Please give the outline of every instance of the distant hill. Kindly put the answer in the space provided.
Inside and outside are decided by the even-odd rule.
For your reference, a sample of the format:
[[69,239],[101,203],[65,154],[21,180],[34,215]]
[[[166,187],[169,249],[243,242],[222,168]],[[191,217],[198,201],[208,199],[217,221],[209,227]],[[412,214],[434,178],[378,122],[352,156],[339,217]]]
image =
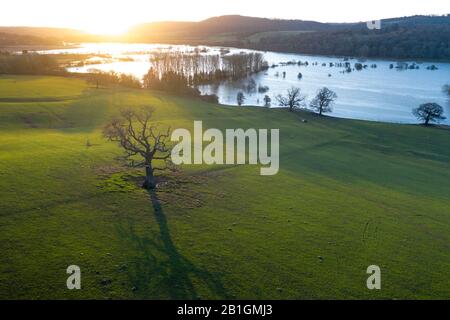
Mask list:
[[148,41],[163,39],[167,39],[178,40],[187,39],[191,40],[196,39],[204,39],[220,35],[239,34],[244,34],[249,35],[260,32],[279,31],[307,31],[330,30],[334,28],[334,25],[312,21],[296,20],[283,20],[262,18],[239,16],[241,15],[228,15],[208,19],[198,22],[160,22],[141,24],[134,27],[129,31],[127,38],[135,40]]
[[10,46],[32,46],[59,46],[63,44],[63,42],[80,42],[97,41],[105,38],[88,34],[88,33],[72,29],[60,28],[30,27],[0,27],[0,49],[9,47]]
[[423,25],[434,26],[438,25],[443,26],[450,26],[450,14],[445,15],[437,16],[429,16],[419,15],[407,17],[396,18],[386,19],[382,20],[383,23],[388,25],[397,24],[402,27],[413,26],[418,26]]
[[48,38],[60,40],[65,40],[86,37],[89,35],[84,32],[78,30],[63,28],[57,28],[35,27],[0,27],[0,33],[21,35],[32,36],[43,38]]
[[380,30],[369,30],[365,23],[349,25],[345,27],[338,25],[328,30],[318,30],[314,32],[303,33],[273,34],[261,35],[255,39],[255,37],[236,39],[227,43],[228,46],[243,47],[267,51],[289,52],[307,54],[350,56],[365,58],[410,59],[417,59],[450,61],[450,15],[444,16],[415,16],[382,20]]
[[257,49],[267,51],[278,51],[311,54],[340,55],[349,55],[361,57],[406,58],[450,60],[450,15],[401,17],[382,20],[382,30],[369,30],[365,22],[345,23],[322,23],[313,21],[272,19],[231,15],[209,18],[199,22],[159,22],[140,24],[132,27],[126,35],[119,37],[101,37],[70,29],[15,27],[0,27],[0,48],[7,43],[24,44],[35,42],[44,44],[64,41],[68,42],[111,41],[185,44],[228,46]]
[[[108,40],[130,40],[151,41],[155,39],[202,39],[233,34],[238,35],[248,35],[265,32],[288,31],[324,31],[357,30],[366,29],[366,22],[344,23],[322,23],[314,21],[273,19],[243,16],[239,15],[227,15],[207,19],[199,22],[182,22],[174,21],[145,23],[137,25],[131,28],[125,37],[108,38]],[[0,27],[0,34],[12,34],[20,36],[28,36],[63,41],[85,41],[91,39],[98,39],[107,38],[72,29],[62,28],[28,27],[24,26],[12,27]],[[416,16],[387,19],[382,20],[383,25],[391,25],[395,24],[401,27],[416,26],[450,26],[450,15],[443,16]]]
[[24,45],[56,45],[62,42],[54,39],[43,38],[25,34],[17,34],[5,32],[0,32],[0,47]]

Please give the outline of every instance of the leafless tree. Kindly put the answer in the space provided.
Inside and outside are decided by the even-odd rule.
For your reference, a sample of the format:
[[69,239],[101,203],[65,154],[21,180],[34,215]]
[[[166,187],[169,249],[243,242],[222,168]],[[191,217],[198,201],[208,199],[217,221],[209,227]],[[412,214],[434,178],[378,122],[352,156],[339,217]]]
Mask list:
[[301,88],[291,87],[292,88],[288,89],[287,96],[280,95],[276,96],[276,99],[281,107],[289,107],[289,111],[292,112],[296,108],[302,107],[304,106],[304,102],[306,98],[305,96],[301,94]]
[[259,72],[267,69],[268,65],[264,58],[263,54],[259,53],[243,53],[227,55],[223,56],[210,54],[202,54],[197,49],[194,53],[172,52],[153,52],[150,59],[155,74],[160,77],[167,73],[171,72],[188,77],[204,77],[208,75],[222,75],[236,79],[243,78],[251,74]]
[[[111,141],[118,142],[119,146],[123,149],[125,153],[122,159],[126,161],[129,166],[134,167],[144,167],[146,170],[146,177],[142,187],[148,189],[154,189],[156,186],[155,171],[161,171],[174,168],[170,158],[171,154],[171,147],[168,143],[170,138],[171,131],[170,127],[162,132],[159,130],[160,125],[151,122],[154,110],[152,107],[145,107],[138,110],[126,109],[121,112],[121,117],[112,121],[104,127],[103,133],[106,138]],[[154,160],[162,161],[163,165],[158,167],[154,165]]]
[[332,111],[331,107],[333,103],[337,98],[337,94],[333,91],[327,88],[328,87],[324,87],[320,89],[319,90],[315,98],[311,101],[310,106],[313,109],[321,115],[324,113],[330,112]]
[[447,118],[443,116],[444,112],[444,111],[443,107],[436,103],[426,103],[421,105],[417,108],[413,109],[413,115],[417,117],[417,119],[423,121],[425,125],[429,125],[430,122],[439,122],[440,120],[444,120]]
[[265,95],[264,100],[264,106],[266,107],[270,107],[271,105],[271,98],[267,95]]

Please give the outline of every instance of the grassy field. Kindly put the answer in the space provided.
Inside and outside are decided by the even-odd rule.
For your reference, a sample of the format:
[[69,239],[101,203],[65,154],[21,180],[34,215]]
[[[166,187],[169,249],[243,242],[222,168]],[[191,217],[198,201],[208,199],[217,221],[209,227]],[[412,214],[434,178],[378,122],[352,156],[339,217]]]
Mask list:
[[[116,88],[96,89],[77,79],[8,76],[0,79],[0,298],[115,299],[198,299],[231,298],[256,299],[411,299],[450,298],[450,130],[440,128],[374,123],[315,116],[307,113],[248,107],[227,107],[150,92]],[[260,176],[257,166],[185,167],[179,174],[170,174],[154,198],[138,186],[140,172],[127,170],[114,158],[121,153],[117,146],[104,140],[101,135],[101,127],[123,107],[137,107],[155,105],[157,120],[172,126],[191,128],[194,120],[203,120],[204,128],[280,128],[280,173],[271,177]],[[79,264],[82,274],[82,291],[69,291],[66,287],[66,267]],[[372,292],[366,288],[367,266],[380,265],[382,273],[382,290]]]

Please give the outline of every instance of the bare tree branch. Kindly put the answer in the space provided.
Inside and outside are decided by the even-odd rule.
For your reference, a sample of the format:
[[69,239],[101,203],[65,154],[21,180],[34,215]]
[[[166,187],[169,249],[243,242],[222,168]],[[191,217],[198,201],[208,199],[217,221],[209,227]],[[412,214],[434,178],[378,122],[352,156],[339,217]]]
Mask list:
[[[156,187],[154,172],[156,171],[173,170],[174,166],[170,158],[172,149],[168,141],[171,134],[171,128],[169,127],[164,131],[159,130],[160,126],[151,122],[154,111],[153,107],[145,107],[137,111],[130,109],[121,110],[121,118],[113,120],[103,128],[103,135],[109,140],[118,143],[120,147],[124,150],[124,154],[121,158],[130,166],[135,167],[146,167],[146,179],[143,187],[151,189]],[[163,161],[163,166],[159,167],[154,166],[154,160]]]
[[301,88],[291,87],[288,91],[286,96],[280,95],[276,96],[276,99],[281,107],[289,107],[290,112],[294,111],[294,109],[302,107],[304,107],[304,102],[307,98],[305,96],[301,94]]
[[326,87],[322,87],[324,88],[319,89],[316,96],[312,101],[310,104],[310,107],[321,115],[324,113],[333,111],[331,107],[334,102],[337,98],[337,96],[335,92],[331,90]]

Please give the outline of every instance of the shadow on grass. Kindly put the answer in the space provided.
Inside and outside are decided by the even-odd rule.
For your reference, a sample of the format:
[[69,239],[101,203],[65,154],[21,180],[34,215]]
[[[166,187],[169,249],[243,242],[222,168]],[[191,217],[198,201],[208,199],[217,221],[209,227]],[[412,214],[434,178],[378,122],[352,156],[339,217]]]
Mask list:
[[[232,299],[233,297],[227,293],[217,276],[212,274],[206,270],[196,266],[181,254],[176,247],[172,239],[166,217],[162,206],[156,191],[152,190],[149,194],[154,211],[154,215],[160,232],[152,239],[152,235],[144,236],[139,235],[130,223],[127,230],[121,229],[122,236],[126,237],[133,242],[133,246],[138,250],[139,256],[133,259],[128,266],[128,275],[130,280],[136,291],[136,296],[142,298],[163,298],[167,296],[171,299],[200,299],[205,298]],[[202,292],[207,293],[208,297],[202,297],[197,290],[199,286],[203,288]]]

